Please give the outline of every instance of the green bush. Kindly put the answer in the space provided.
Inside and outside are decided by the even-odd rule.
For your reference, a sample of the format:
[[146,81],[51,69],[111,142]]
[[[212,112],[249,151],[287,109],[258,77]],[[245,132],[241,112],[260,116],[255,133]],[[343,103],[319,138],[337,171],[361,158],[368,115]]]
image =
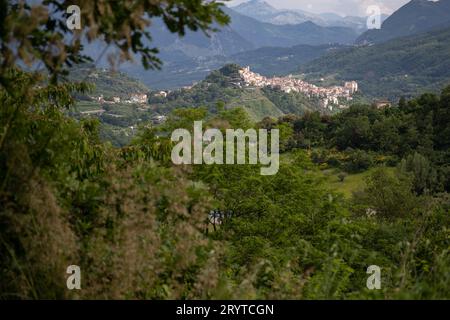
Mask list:
[[367,152],[360,150],[353,150],[345,153],[348,157],[348,159],[344,164],[344,169],[348,172],[355,173],[362,172],[372,167],[374,163],[374,160],[372,155],[371,155]]

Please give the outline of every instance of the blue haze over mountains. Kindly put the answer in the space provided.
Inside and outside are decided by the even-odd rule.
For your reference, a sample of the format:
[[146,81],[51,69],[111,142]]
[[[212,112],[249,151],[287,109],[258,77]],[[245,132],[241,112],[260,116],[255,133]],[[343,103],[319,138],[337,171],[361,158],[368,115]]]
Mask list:
[[[269,53],[268,58],[272,59],[273,53],[267,51],[267,47],[274,47],[276,52],[282,52],[282,57],[288,57],[295,64],[305,62],[317,57],[324,53],[323,44],[331,48],[343,44],[351,45],[361,33],[360,25],[356,24],[351,27],[342,25],[338,21],[334,26],[331,21],[337,17],[331,17],[329,23],[322,23],[329,20],[322,18],[318,19],[311,16],[294,24],[288,19],[284,25],[279,21],[275,24],[262,21],[237,12],[238,8],[232,8],[224,7],[225,12],[231,17],[231,24],[220,28],[220,32],[212,33],[208,37],[201,32],[187,32],[186,36],[180,39],[178,35],[172,34],[168,31],[161,21],[155,20],[150,28],[153,40],[152,45],[160,49],[160,58],[165,62],[162,71],[145,71],[138,64],[134,65],[128,63],[121,66],[121,70],[139,79],[152,88],[172,88],[192,84],[192,82],[201,80],[212,70],[219,68],[224,64],[230,62],[243,63],[260,58],[258,49],[264,48],[260,53],[264,56]],[[103,50],[103,43],[89,44],[86,50],[94,56]],[[251,1],[249,5],[263,6],[277,10],[262,1]],[[106,58],[108,54],[104,54],[98,65],[107,67],[108,63]],[[301,45],[307,51],[295,53],[294,47]],[[287,69],[282,67],[279,71],[284,71]],[[312,46],[319,46],[317,50]]]
[[[388,17],[383,17],[384,22],[380,30],[366,30],[366,17],[342,17],[332,13],[314,14],[299,10],[278,10],[262,0],[252,0],[235,7],[224,9],[231,19],[231,23],[216,33],[211,33],[209,37],[200,32],[188,32],[184,38],[169,33],[161,21],[156,20],[150,28],[153,39],[152,45],[160,49],[159,56],[164,63],[162,71],[145,71],[137,64],[125,63],[120,69],[143,82],[152,89],[170,89],[190,85],[205,78],[211,71],[219,68],[228,63],[236,63],[242,65],[249,65],[256,71],[268,76],[288,74],[318,58],[331,54],[345,54],[348,47],[382,43],[396,38],[418,34],[438,28],[450,27],[450,0],[442,0],[435,2],[424,0],[413,0]],[[98,53],[102,51],[104,45],[97,43],[86,46],[88,51]],[[99,65],[108,66],[105,54]]]

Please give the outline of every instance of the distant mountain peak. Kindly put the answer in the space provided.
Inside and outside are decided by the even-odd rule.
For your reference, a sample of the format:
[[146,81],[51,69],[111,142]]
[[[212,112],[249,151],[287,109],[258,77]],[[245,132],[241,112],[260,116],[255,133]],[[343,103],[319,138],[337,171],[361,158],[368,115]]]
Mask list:
[[244,2],[237,6],[250,5],[261,5],[276,10],[278,10],[274,8],[274,7],[264,0],[249,0],[245,2]]
[[252,4],[263,4],[269,7],[273,7],[264,0],[250,0],[246,2],[243,3]]
[[256,14],[260,16],[269,16],[277,13],[279,10],[275,8],[269,4],[264,0],[252,0],[245,2],[231,8],[241,13],[251,15],[249,16]]
[[352,29],[360,34],[366,30],[366,18],[342,17],[336,14],[327,14],[321,15],[297,9],[279,9],[274,7],[264,0],[249,0],[229,9],[256,20],[277,25],[296,25],[301,24],[307,21],[311,21],[318,25],[325,27],[346,27]]
[[301,24],[303,26],[318,27],[319,27],[317,24],[312,21],[308,20]]

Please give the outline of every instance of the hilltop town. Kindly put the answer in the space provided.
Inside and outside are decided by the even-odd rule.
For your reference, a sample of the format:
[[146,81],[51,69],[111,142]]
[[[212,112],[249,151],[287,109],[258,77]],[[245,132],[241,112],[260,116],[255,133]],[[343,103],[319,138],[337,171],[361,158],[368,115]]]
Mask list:
[[286,93],[297,92],[305,94],[308,98],[316,97],[320,99],[320,107],[332,110],[334,106],[344,109],[346,105],[341,104],[342,100],[349,101],[353,99],[352,95],[358,91],[358,83],[355,81],[345,82],[344,86],[320,87],[290,76],[282,77],[276,77],[268,78],[257,73],[251,71],[249,66],[238,70],[242,81],[238,85],[247,87],[251,86],[258,87],[270,87],[279,89]]

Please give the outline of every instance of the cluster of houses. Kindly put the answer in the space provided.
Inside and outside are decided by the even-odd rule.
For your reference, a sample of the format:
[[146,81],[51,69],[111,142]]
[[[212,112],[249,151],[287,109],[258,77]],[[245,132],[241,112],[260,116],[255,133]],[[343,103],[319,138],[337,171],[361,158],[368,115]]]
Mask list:
[[[117,104],[121,103],[128,104],[137,104],[142,105],[136,109],[143,112],[149,110],[150,106],[148,104],[148,98],[147,94],[136,93],[131,95],[126,99],[122,99],[116,96],[111,98],[105,99],[103,95],[96,97],[90,97],[101,104]],[[106,109],[100,108],[102,109],[91,110],[79,112],[83,115],[90,116],[96,115],[99,116],[104,114],[116,118],[122,118],[125,116],[112,113],[106,113]],[[163,115],[155,114],[151,119],[152,123],[156,124],[160,124],[165,122],[167,118]],[[166,97],[167,93],[163,91],[157,93],[159,96]],[[135,129],[132,125],[130,129],[134,130]]]
[[321,107],[333,110],[333,105],[341,108],[347,107],[339,104],[342,99],[348,101],[352,100],[352,95],[358,91],[358,83],[355,81],[345,82],[344,86],[322,87],[317,86],[291,76],[283,77],[276,77],[268,78],[257,73],[251,71],[249,66],[239,70],[242,82],[238,85],[258,87],[270,87],[275,88],[287,93],[296,92],[305,94],[309,98],[315,97],[319,98]]
[[111,100],[105,100],[104,96],[102,94],[98,97],[94,97],[93,99],[103,104],[115,104],[119,103],[132,104],[147,104],[148,102],[148,98],[147,94],[137,93],[135,93],[130,95],[128,99],[126,99],[122,100],[121,98],[116,96],[111,98],[113,99]]

